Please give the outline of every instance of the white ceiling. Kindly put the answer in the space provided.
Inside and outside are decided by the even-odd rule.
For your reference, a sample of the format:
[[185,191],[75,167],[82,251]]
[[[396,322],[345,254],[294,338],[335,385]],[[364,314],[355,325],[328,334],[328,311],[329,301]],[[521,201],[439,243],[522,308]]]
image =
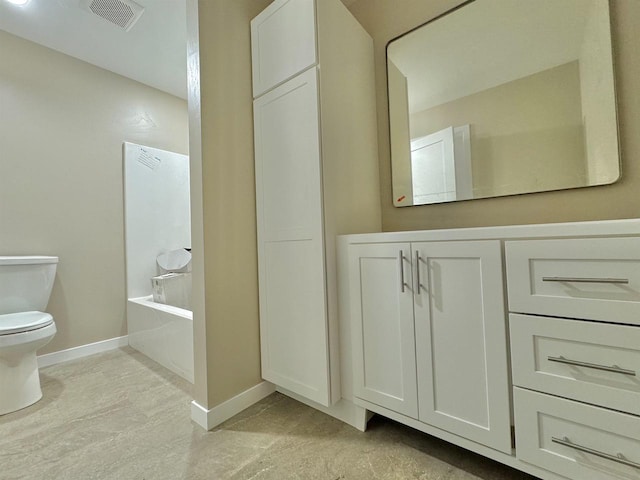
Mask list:
[[86,8],[87,0],[31,0],[26,6],[16,6],[0,0],[0,29],[156,88],[182,98],[186,98],[186,11],[185,0],[134,0],[146,10],[132,29],[128,32],[96,15]]
[[[186,98],[187,91],[186,52],[186,9],[185,0],[134,0],[146,9],[131,31],[126,32],[119,27],[90,12],[87,6],[89,0],[31,0],[27,5],[22,7],[10,4],[4,0],[0,0],[0,29],[74,57],[182,98]],[[350,5],[357,0],[342,0],[345,5]]]

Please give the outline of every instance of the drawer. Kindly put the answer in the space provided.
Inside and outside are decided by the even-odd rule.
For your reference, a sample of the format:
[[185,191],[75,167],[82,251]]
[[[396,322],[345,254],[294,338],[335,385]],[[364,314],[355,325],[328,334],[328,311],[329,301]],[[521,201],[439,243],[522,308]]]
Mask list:
[[621,238],[571,239],[519,241],[505,241],[508,287],[509,310],[518,313],[528,313],[573,318],[578,318],[640,325],[640,237],[635,237]]
[[640,415],[640,327],[514,314],[509,314],[513,384],[517,386],[529,388],[610,408]]
[[514,393],[516,443],[516,456],[523,461],[572,479],[581,480],[630,479],[640,479],[640,417],[630,415],[526,390],[515,388]]

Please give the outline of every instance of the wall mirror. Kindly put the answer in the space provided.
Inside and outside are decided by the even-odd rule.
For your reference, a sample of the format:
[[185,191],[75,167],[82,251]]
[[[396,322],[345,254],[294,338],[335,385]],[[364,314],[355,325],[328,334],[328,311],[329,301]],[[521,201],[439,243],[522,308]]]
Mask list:
[[611,37],[609,0],[473,0],[450,12],[390,42],[387,47],[387,64],[394,205],[399,207],[609,184],[620,179],[620,166]]

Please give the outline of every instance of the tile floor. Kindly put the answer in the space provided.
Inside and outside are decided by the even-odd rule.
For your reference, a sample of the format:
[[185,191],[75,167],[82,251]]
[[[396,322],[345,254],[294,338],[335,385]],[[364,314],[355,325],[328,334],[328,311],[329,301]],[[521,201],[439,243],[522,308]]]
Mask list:
[[0,417],[0,480],[132,480],[231,479],[372,480],[376,479],[463,480],[530,480],[534,478],[376,415],[370,422],[368,431],[364,433],[280,394],[274,394],[229,420],[213,431],[206,432],[190,421],[191,385],[128,347],[41,370],[44,398],[32,407]]

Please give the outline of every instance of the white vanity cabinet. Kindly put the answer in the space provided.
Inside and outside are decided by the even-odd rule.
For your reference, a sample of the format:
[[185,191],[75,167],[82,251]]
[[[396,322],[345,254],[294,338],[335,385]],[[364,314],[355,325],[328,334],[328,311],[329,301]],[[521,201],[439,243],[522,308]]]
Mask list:
[[546,480],[640,480],[640,219],[612,221],[348,235],[340,238],[341,259],[349,281],[340,291],[344,299],[341,322],[350,324],[355,402],[362,407]]
[[355,244],[350,246],[350,292],[357,292],[351,301],[352,311],[355,396],[365,406],[377,405],[506,453],[511,453],[509,394],[501,252],[500,241],[466,241],[462,242],[428,242]]
[[373,55],[372,40],[339,0],[276,0],[251,23],[254,93],[254,139],[256,174],[256,199],[262,376],[283,391],[293,393],[327,407],[341,399],[335,248],[336,234],[375,231],[380,229],[380,219]]

